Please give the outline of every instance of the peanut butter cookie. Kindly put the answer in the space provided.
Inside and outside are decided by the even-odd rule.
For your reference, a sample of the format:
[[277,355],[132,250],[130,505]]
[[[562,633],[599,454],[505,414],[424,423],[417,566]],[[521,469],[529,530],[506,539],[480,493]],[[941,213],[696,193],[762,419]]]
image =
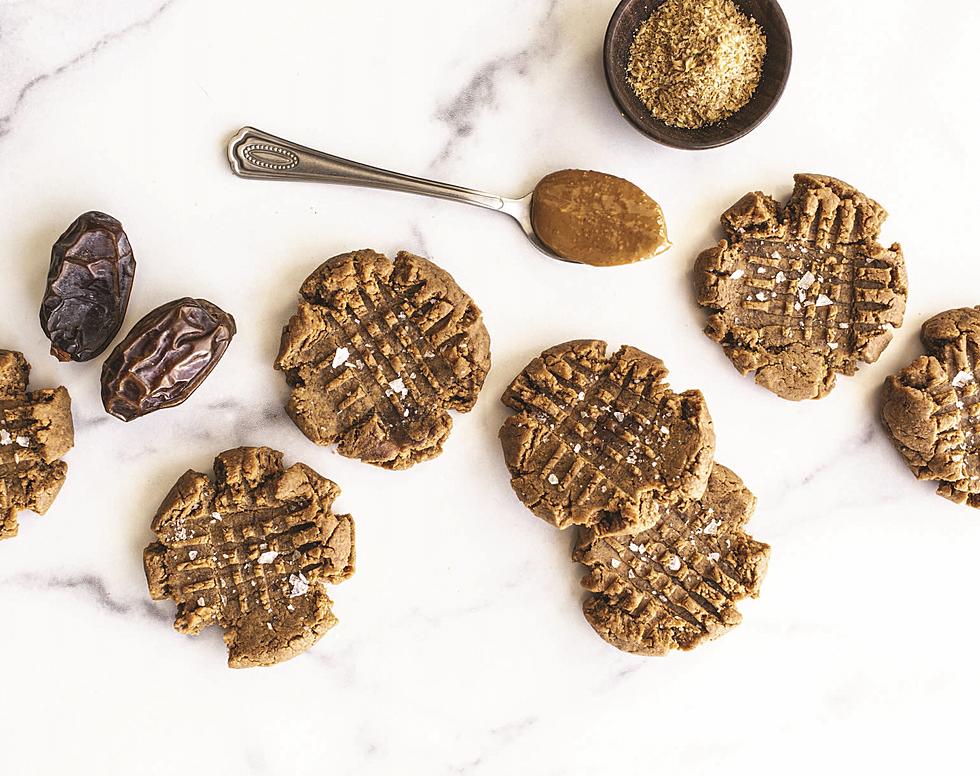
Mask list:
[[166,497],[151,524],[157,539],[144,550],[144,565],[151,597],[156,600],[173,599],[178,606],[174,626],[179,632],[195,635],[214,622],[223,628],[231,668],[270,665],[292,658],[315,644],[336,622],[325,586],[342,582],[354,574],[354,524],[350,515],[335,515],[330,508],[341,489],[302,463],[283,469],[282,453],[266,448],[244,448],[222,452],[214,461],[215,481],[200,472],[186,471]]
[[616,536],[602,536],[592,529],[581,529],[572,558],[590,568],[581,583],[591,593],[582,606],[587,620],[601,637],[620,650],[643,655],[662,655],[673,649],[689,650],[727,631],[742,621],[736,603],[747,596],[758,596],[771,548],[744,533],[744,525],[754,511],[755,497],[732,471],[715,463],[703,498],[673,505],[660,516],[656,524],[639,533]]
[[30,367],[22,353],[0,349],[0,540],[14,537],[18,532],[17,515],[20,510],[30,510],[43,515],[54,501],[66,478],[67,464],[59,459],[73,447],[74,437],[70,396],[64,387],[28,391]]
[[446,272],[423,258],[401,251],[393,261],[369,249],[332,257],[308,277],[301,287],[299,308],[283,332],[276,368],[283,371],[292,390],[287,411],[306,437],[321,445],[337,444],[340,454],[390,469],[403,469],[439,455],[452,426],[449,410],[466,412],[473,408],[490,366],[489,337],[479,309]]
[[784,206],[760,192],[747,194],[721,217],[727,238],[698,257],[693,275],[699,304],[710,311],[705,334],[721,344],[734,365],[743,375],[754,371],[756,383],[789,400],[820,399],[832,389],[837,374],[854,375],[859,362],[874,363],[891,339],[891,329],[902,325],[907,295],[907,283],[902,249],[897,243],[886,249],[876,241],[887,214],[881,206],[846,183],[826,176],[799,174],[791,200]]
[[938,493],[954,502],[980,508],[980,388],[977,383],[977,364],[980,357],[980,307],[952,309],[939,314],[926,321],[921,330],[921,338],[927,353],[885,381],[882,416],[896,446],[917,478],[939,481]]
[[707,484],[714,450],[714,429],[703,397],[699,391],[672,392],[666,383],[667,370],[660,360],[628,345],[607,358],[605,341],[581,340],[554,346],[532,361],[510,385],[501,401],[519,413],[507,418],[499,433],[515,494],[534,514],[560,528],[578,525],[593,527],[599,535],[634,532],[656,523],[665,507],[677,501],[701,497]]

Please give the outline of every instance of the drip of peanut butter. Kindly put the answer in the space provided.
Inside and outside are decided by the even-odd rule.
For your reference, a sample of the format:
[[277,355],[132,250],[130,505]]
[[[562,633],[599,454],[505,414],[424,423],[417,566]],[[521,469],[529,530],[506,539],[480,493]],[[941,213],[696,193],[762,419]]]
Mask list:
[[593,171],[577,170],[563,170],[547,175],[535,187],[531,202],[531,219],[534,232],[545,245],[562,258],[596,266],[611,266],[631,263],[657,255],[669,248],[663,214],[659,205],[637,186],[619,177]]

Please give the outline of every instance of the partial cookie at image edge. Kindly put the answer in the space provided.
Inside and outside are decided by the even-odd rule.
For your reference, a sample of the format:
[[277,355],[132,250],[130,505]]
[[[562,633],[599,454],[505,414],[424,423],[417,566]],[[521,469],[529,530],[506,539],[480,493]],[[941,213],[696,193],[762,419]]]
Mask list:
[[894,444],[917,479],[938,481],[937,493],[954,502],[980,509],[980,439],[977,434],[980,417],[980,387],[977,382],[976,370],[980,351],[980,307],[952,309],[942,312],[925,321],[919,333],[926,352],[903,369],[887,378],[882,389],[881,418]]

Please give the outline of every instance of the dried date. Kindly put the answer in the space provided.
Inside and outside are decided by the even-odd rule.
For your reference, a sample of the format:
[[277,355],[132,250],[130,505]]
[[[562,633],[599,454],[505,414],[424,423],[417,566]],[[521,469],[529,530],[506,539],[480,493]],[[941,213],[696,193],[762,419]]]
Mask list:
[[136,262],[127,236],[118,220],[102,212],[90,211],[79,216],[53,245],[46,287],[40,310],[40,318],[42,329],[51,342],[51,353],[61,361],[88,361],[104,351],[118,332],[125,318],[136,269]]
[[102,401],[107,412],[126,422],[158,410],[181,404],[196,390],[221,359],[237,329],[232,316],[206,300],[185,297],[163,305],[150,312],[137,323],[104,363],[102,371]]

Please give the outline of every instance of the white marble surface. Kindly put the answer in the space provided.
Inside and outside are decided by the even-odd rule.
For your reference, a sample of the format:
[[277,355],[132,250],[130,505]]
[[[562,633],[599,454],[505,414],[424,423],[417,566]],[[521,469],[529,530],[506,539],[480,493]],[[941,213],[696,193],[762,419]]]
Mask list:
[[[20,536],[0,545],[0,773],[488,774],[968,772],[973,769],[978,670],[975,601],[980,514],[942,500],[907,473],[876,420],[879,383],[918,352],[917,326],[942,308],[980,303],[980,265],[974,243],[977,175],[976,3],[897,0],[784,0],[797,51],[788,93],[764,127],[732,147],[694,154],[658,148],[630,128],[614,111],[602,79],[598,49],[614,0],[377,3],[154,0],[0,0],[0,346],[23,350],[34,364],[34,386],[66,384],[74,400],[77,434],[67,485],[47,516],[22,515]],[[528,514],[511,494],[495,435],[505,411],[496,399],[512,375],[541,348],[578,336],[635,344],[667,360],[675,387],[702,387],[716,422],[719,459],[739,472],[760,498],[751,531],[774,547],[761,599],[743,604],[744,625],[693,653],[648,660],[619,653],[595,636],[580,614],[579,569],[567,559],[569,540]],[[363,246],[420,251],[448,268],[485,309],[495,365],[474,413],[459,417],[443,457],[402,474],[377,470],[311,445],[284,416],[285,384],[270,364],[300,281],[322,258]],[[687,275],[695,253],[718,238],[717,214],[750,188],[786,194],[798,169],[839,175],[882,201],[891,213],[883,238],[904,243],[912,282],[908,320],[882,358],[818,403],[784,403],[741,377],[703,334]],[[150,517],[172,482],[187,466],[206,470],[215,452],[247,443],[266,443],[336,479],[358,526],[359,572],[332,593],[341,623],[307,654],[273,669],[229,671],[218,629],[192,639],[172,631],[173,605],[149,601],[141,565]],[[77,213],[94,207],[116,214],[128,229],[140,265],[127,325],[160,302],[185,294],[206,296],[236,314],[240,332],[220,367],[185,406],[125,425],[105,415],[98,400],[98,363],[61,365],[49,356],[36,315],[51,243]],[[649,264],[592,271],[546,260],[501,216],[460,206],[365,190],[241,181],[230,176],[222,153],[225,139],[245,122],[359,160],[510,194],[523,194],[548,170],[582,165],[630,177],[662,202],[675,247]]]

